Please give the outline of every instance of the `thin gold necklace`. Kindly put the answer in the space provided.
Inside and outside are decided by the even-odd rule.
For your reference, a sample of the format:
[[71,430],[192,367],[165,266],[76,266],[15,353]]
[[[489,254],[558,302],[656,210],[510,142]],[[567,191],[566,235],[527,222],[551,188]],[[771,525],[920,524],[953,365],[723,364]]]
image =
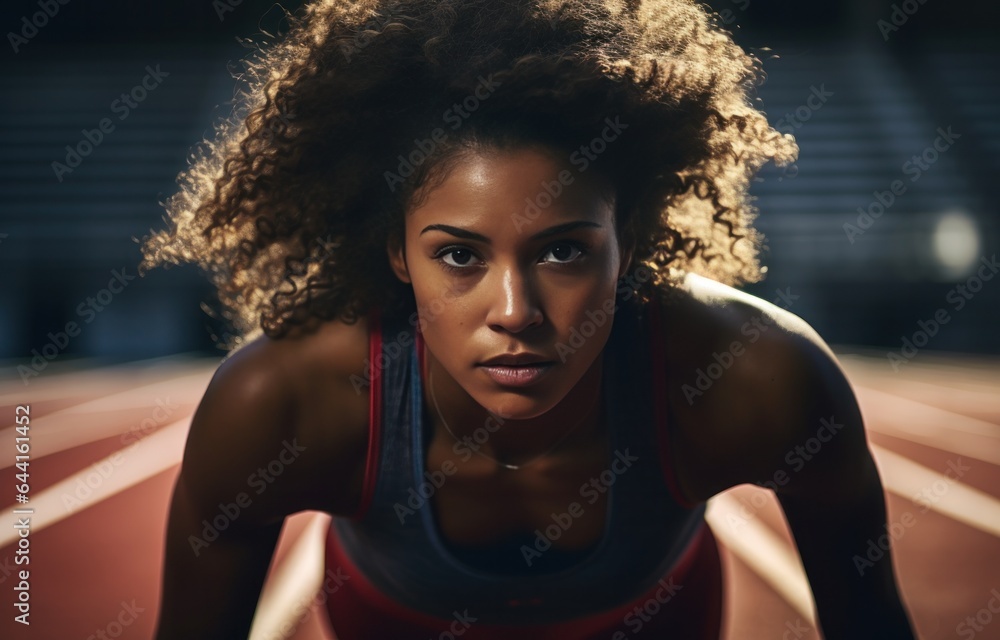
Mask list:
[[[551,453],[577,429],[591,413],[601,397],[601,393],[597,393],[593,404],[588,411],[584,413],[582,418],[569,430],[564,434],[548,449],[534,458],[520,464],[516,465],[506,463],[487,455],[476,448],[472,450],[476,453],[496,463],[509,470],[519,470],[546,456]],[[445,419],[438,403],[434,392],[433,379],[433,374],[429,366],[428,368],[428,384],[432,400],[436,410],[446,430],[456,442],[461,442],[448,425]]]

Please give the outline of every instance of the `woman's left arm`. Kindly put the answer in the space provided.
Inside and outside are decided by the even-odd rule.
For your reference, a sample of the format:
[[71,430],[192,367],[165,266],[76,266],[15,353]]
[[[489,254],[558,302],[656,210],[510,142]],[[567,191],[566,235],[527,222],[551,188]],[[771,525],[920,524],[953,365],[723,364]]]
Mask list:
[[[898,591],[893,564],[890,533],[880,479],[868,451],[859,451],[854,461],[839,474],[829,474],[817,485],[806,487],[806,482],[795,482],[796,489],[777,493],[793,534],[814,595],[820,624],[826,640],[873,638],[915,638]],[[844,473],[857,474],[849,481],[845,480]]]
[[897,586],[890,545],[882,483],[869,449],[863,421],[855,395],[833,351],[807,322],[783,308],[691,273],[685,281],[691,304],[674,308],[663,317],[694,320],[664,325],[665,335],[683,335],[678,352],[670,354],[682,382],[687,363],[708,360],[702,354],[730,347],[726,370],[708,390],[691,397],[681,394],[673,401],[681,425],[698,425],[676,430],[677,445],[685,449],[685,476],[692,478],[690,495],[706,498],[743,483],[765,484],[775,491],[793,535],[812,590],[823,635],[826,640],[877,638],[881,640],[915,638]]
[[799,335],[796,340],[795,375],[798,400],[787,404],[798,417],[789,416],[797,425],[787,424],[786,448],[782,447],[783,462],[789,466],[788,481],[775,491],[794,537],[814,596],[820,625],[826,640],[874,638],[911,639],[916,637],[898,591],[891,550],[894,528],[887,522],[884,494],[879,474],[868,447],[861,413],[853,391],[831,351],[817,336]]

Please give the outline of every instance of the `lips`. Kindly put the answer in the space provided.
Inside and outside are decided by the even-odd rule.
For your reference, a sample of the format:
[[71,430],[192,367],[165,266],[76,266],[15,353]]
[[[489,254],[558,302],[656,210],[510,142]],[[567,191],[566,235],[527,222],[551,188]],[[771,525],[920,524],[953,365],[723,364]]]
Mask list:
[[529,352],[522,352],[518,353],[497,355],[477,364],[494,383],[507,387],[522,387],[531,385],[544,376],[553,366],[555,362],[543,355]]
[[539,362],[530,364],[516,365],[479,365],[488,377],[501,386],[516,387],[521,387],[533,384],[546,374],[552,367],[554,363],[550,362]]
[[544,365],[553,364],[552,360],[537,354],[523,352],[516,354],[506,354],[494,357],[479,363],[480,366],[497,367],[519,367]]

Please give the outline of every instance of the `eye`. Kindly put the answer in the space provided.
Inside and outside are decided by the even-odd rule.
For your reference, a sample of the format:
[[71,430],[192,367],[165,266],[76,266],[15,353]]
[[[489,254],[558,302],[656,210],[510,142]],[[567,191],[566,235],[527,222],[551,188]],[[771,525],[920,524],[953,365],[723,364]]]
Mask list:
[[551,246],[545,256],[553,255],[554,260],[543,260],[543,262],[553,262],[557,264],[563,264],[571,262],[575,260],[585,253],[584,247],[579,243],[564,241]]
[[468,269],[470,267],[475,266],[475,256],[471,250],[461,247],[446,247],[437,253],[435,256],[444,266],[452,270]]

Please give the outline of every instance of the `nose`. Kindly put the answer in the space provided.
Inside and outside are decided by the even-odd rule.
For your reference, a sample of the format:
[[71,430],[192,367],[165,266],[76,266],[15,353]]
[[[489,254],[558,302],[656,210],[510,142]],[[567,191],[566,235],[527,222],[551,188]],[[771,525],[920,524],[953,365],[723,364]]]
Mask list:
[[527,278],[515,268],[505,268],[501,274],[499,290],[491,292],[492,297],[486,321],[490,328],[511,333],[518,333],[542,323],[543,314],[529,278]]

